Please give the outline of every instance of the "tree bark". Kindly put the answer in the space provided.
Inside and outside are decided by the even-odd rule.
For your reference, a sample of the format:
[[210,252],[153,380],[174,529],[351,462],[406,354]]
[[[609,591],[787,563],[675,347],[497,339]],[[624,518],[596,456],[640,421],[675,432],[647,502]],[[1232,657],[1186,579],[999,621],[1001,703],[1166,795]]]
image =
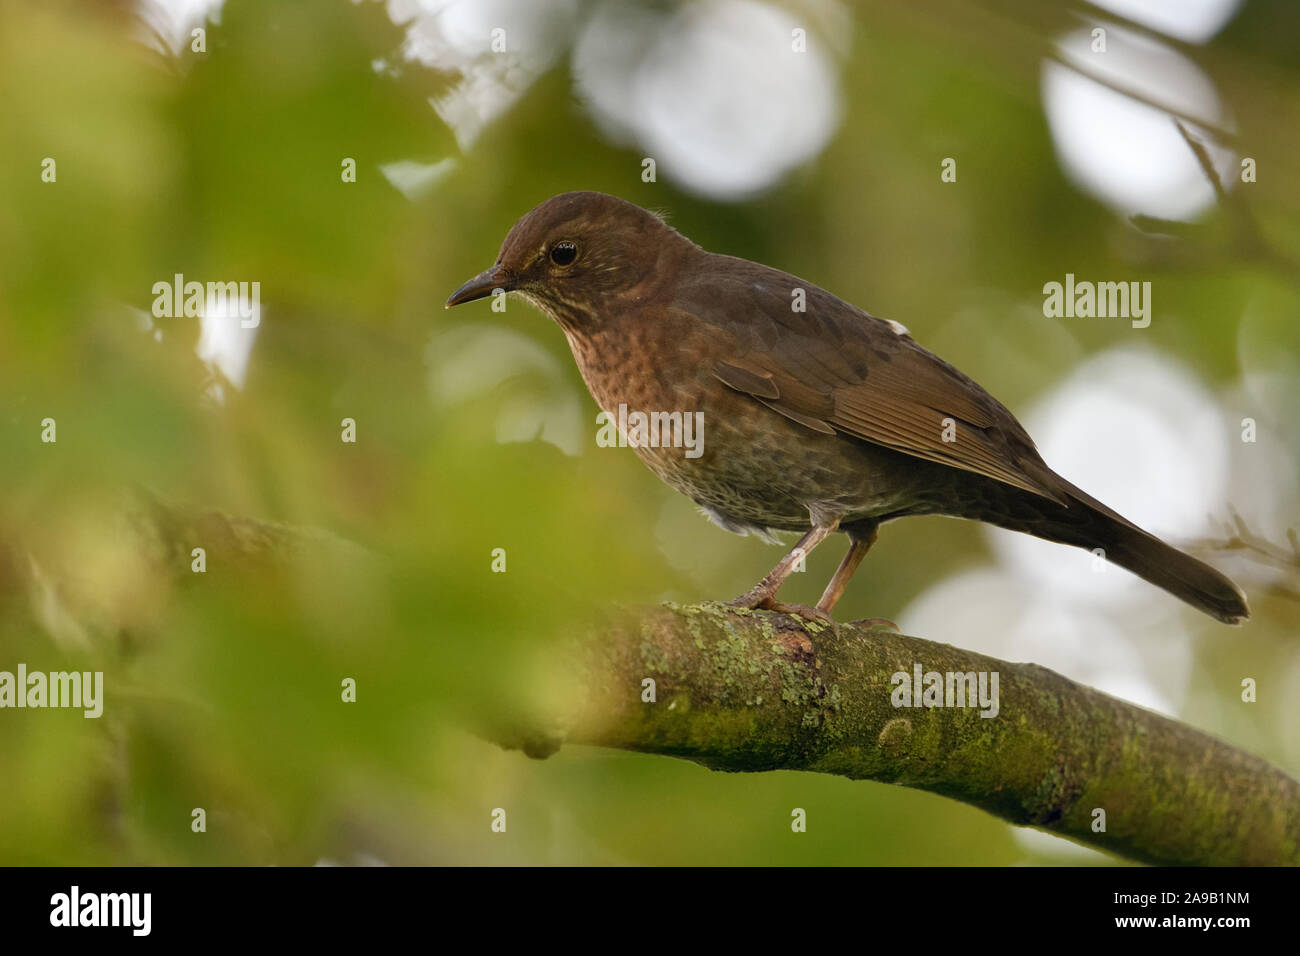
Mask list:
[[[1036,664],[1011,663],[876,627],[842,623],[836,631],[779,614],[709,604],[642,609],[574,641],[560,664],[564,706],[523,729],[489,731],[497,742],[543,757],[569,742],[673,756],[725,771],[801,770],[885,782],[931,791],[974,805],[1015,824],[1033,826],[1125,857],[1150,863],[1196,865],[1292,865],[1300,863],[1300,784],[1270,764],[1200,731],[1082,685]],[[969,706],[895,707],[896,674],[914,675],[917,663],[924,672],[998,673],[1000,710],[992,718]],[[647,679],[654,681],[654,702],[645,701]]]

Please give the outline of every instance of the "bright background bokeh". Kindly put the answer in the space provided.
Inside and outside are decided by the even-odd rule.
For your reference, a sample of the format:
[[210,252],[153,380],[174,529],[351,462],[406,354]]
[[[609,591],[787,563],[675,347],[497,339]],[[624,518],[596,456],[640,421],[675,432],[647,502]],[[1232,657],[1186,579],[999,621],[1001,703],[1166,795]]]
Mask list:
[[[812,774],[722,775],[675,759],[572,747],[539,763],[466,732],[464,714],[531,699],[560,635],[600,607],[732,597],[777,561],[778,548],[717,530],[623,450],[596,447],[596,413],[557,329],[523,302],[442,310],[448,292],[491,262],[510,224],[539,201],[564,189],[602,189],[659,211],[702,246],[783,267],[887,318],[978,380],[1022,417],[1054,468],[1175,544],[1214,545],[1234,510],[1254,533],[1281,546],[1300,521],[1300,123],[1300,8],[1288,0],[1097,3],[1087,15],[1038,0],[912,3],[823,0],[314,0],[5,4],[0,29],[0,669],[104,670],[107,713],[97,722],[68,711],[0,711],[0,863],[985,864],[1107,862],[1110,858],[930,794]],[[1232,631],[1086,554],[968,523],[917,518],[885,528],[836,615],[892,617],[909,633],[1053,669],[1221,736],[1294,772],[1300,767],[1300,593],[1296,569],[1241,553],[1208,554],[1246,587],[1256,616]],[[122,502],[142,487],[168,503],[324,530],[373,556],[357,565],[310,546],[286,567],[189,574],[187,553],[169,578],[147,564]],[[1043,286],[1070,273],[1091,281],[1150,281],[1153,322],[1044,317]],[[258,328],[210,306],[202,317],[154,318],[152,285],[181,273],[188,279],[261,282]],[[788,587],[790,600],[813,601],[841,555],[828,545]],[[1228,197],[1220,203],[1170,113],[1206,142]],[[1133,214],[1177,221],[1156,234],[1134,227]],[[341,678],[358,680],[358,703],[339,702]],[[809,811],[808,833],[790,834],[794,806]],[[1259,680],[1258,703],[1240,702],[1242,678]],[[495,807],[509,812],[508,834],[489,832]],[[192,808],[207,809],[207,834],[191,833]],[[357,443],[340,442],[341,419],[357,421]],[[57,420],[57,444],[39,441],[44,418]],[[492,549],[506,549],[507,573],[491,573]],[[1241,159],[1254,160],[1257,182],[1240,181]]]

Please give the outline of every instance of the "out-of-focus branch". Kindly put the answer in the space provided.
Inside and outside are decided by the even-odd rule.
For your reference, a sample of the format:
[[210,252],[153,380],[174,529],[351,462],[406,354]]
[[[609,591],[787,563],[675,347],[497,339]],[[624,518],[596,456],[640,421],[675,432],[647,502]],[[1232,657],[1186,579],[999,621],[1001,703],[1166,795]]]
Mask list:
[[[1199,556],[1245,555],[1258,565],[1268,568],[1267,578],[1258,585],[1272,593],[1300,602],[1300,536],[1294,528],[1287,528],[1288,548],[1273,542],[1251,530],[1243,518],[1234,510],[1230,512],[1231,520],[1224,523],[1224,532],[1221,538],[1203,540],[1186,544],[1184,549]],[[1283,573],[1280,580],[1277,574],[1278,570]]]
[[[1205,144],[1188,130],[1183,117],[1173,113],[1175,126],[1195,157],[1204,175],[1214,190],[1219,203],[1231,225],[1227,248],[1216,252],[1217,256],[1228,255],[1240,261],[1262,265],[1293,284],[1300,285],[1300,262],[1276,248],[1265,240],[1251,206],[1239,190],[1230,192],[1225,187]],[[1186,240],[1198,239],[1206,232],[1202,225],[1139,214],[1131,217],[1132,224],[1145,233],[1164,234]],[[1193,246],[1183,254],[1192,262],[1199,256],[1208,259],[1210,255],[1206,250]]]

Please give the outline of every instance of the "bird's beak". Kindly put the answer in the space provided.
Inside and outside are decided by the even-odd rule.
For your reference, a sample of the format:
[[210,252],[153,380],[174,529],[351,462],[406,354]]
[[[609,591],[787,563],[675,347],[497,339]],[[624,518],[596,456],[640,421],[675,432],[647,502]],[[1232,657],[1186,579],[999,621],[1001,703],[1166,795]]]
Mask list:
[[511,277],[505,268],[499,264],[484,271],[466,282],[451,294],[445,304],[446,308],[472,301],[488,296],[496,289],[503,289],[508,291],[512,288]]

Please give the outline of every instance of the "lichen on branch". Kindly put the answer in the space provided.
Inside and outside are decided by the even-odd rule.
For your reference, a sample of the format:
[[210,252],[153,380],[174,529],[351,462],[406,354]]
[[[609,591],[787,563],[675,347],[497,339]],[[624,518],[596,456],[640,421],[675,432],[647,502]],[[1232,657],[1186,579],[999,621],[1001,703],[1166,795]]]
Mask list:
[[[1011,663],[878,627],[842,624],[836,629],[777,613],[706,604],[632,611],[572,640],[562,662],[565,705],[542,724],[492,733],[499,742],[543,757],[565,741],[675,756],[723,771],[803,770],[926,789],[974,805],[1013,823],[1037,827],[1132,859],[1153,863],[1211,865],[1300,863],[1300,784],[1270,764],[1191,727],[1088,688],[1036,664]],[[997,674],[999,703],[995,717],[970,706],[897,706],[902,674],[912,676],[918,664],[926,674]]]

